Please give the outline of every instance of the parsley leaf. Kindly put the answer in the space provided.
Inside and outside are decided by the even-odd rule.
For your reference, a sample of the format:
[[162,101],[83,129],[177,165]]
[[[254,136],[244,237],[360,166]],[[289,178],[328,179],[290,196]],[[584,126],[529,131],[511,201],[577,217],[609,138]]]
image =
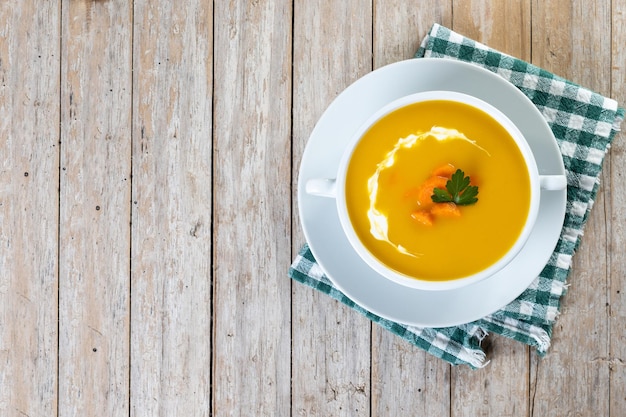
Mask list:
[[448,191],[440,188],[434,188],[433,190],[433,194],[431,197],[432,201],[436,203],[451,202],[453,202],[452,197]]
[[446,183],[446,189],[434,188],[431,198],[433,202],[438,203],[452,202],[458,205],[469,205],[477,202],[478,188],[477,186],[470,186],[470,177],[465,175],[463,171],[458,168],[456,171]]

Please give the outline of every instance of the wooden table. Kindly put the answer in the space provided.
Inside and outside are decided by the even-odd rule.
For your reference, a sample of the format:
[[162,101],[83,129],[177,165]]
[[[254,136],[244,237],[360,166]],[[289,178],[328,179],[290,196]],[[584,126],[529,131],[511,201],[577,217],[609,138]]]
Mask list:
[[411,57],[433,21],[626,103],[626,0],[489,1],[439,0],[5,0],[0,3],[0,415],[5,416],[599,416],[626,416],[626,258],[625,135],[618,136],[605,162],[601,189],[570,277],[570,292],[565,298],[548,355],[543,359],[526,346],[493,336],[484,342],[492,362],[482,370],[448,366],[374,325],[355,312],[287,278],[287,269],[304,240],[297,214],[296,183],[299,163],[311,129],[327,105],[352,81],[383,65]]

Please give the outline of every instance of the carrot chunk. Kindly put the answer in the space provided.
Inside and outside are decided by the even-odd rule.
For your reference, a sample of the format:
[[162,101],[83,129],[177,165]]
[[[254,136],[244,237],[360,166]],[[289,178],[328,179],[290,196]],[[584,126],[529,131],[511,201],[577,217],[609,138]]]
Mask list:
[[432,226],[433,222],[433,216],[429,211],[421,210],[417,210],[411,214],[411,217],[419,223],[428,226]]
[[446,164],[437,168],[432,172],[432,176],[436,176],[448,178],[449,179],[456,170],[455,166],[451,164]]
[[460,217],[461,213],[459,208],[456,204],[452,203],[437,203],[432,207],[430,211],[434,216],[439,217]]
[[417,222],[423,225],[432,226],[437,218],[455,218],[461,216],[461,211],[455,203],[433,203],[432,198],[435,188],[446,189],[446,185],[456,171],[455,165],[450,164],[446,164],[436,168],[432,173],[420,186],[409,189],[405,194],[405,198],[416,199],[419,209],[411,213],[411,217]]
[[445,189],[446,184],[448,180],[447,178],[439,176],[430,177],[421,185],[420,190],[418,197],[418,202],[422,207],[432,205],[432,201],[431,197],[433,193],[434,188],[441,188]]

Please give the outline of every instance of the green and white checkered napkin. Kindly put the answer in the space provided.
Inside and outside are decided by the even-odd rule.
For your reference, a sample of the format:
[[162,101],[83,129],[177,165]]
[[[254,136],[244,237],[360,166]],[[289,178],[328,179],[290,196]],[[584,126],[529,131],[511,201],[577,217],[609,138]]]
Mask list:
[[578,245],[599,187],[599,177],[604,157],[624,117],[624,109],[618,107],[616,101],[602,96],[530,64],[487,47],[435,23],[415,56],[455,59],[470,62],[493,71],[519,88],[538,108],[554,133],[562,153],[568,181],[566,216],[561,236],[549,261],[537,279],[514,301],[495,313],[469,324],[445,328],[419,328],[396,323],[379,317],[361,308],[333,286],[314,259],[307,245],[303,247],[289,270],[290,277],[323,292],[340,301],[397,335],[432,354],[453,364],[467,364],[474,368],[485,365],[485,355],[480,346],[481,340],[490,332],[497,333],[537,348],[539,354],[544,354],[549,346],[553,326],[559,311],[560,299],[566,290],[566,280],[572,264],[572,257]]

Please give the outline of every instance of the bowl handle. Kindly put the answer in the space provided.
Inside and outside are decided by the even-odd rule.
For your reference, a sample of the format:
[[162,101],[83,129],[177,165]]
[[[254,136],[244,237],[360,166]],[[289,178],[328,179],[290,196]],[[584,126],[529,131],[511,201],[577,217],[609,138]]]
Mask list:
[[566,176],[562,175],[540,175],[540,188],[546,190],[564,190],[567,186],[567,181]]
[[336,179],[317,179],[309,179],[306,183],[305,187],[306,193],[317,196],[335,198],[336,196]]

